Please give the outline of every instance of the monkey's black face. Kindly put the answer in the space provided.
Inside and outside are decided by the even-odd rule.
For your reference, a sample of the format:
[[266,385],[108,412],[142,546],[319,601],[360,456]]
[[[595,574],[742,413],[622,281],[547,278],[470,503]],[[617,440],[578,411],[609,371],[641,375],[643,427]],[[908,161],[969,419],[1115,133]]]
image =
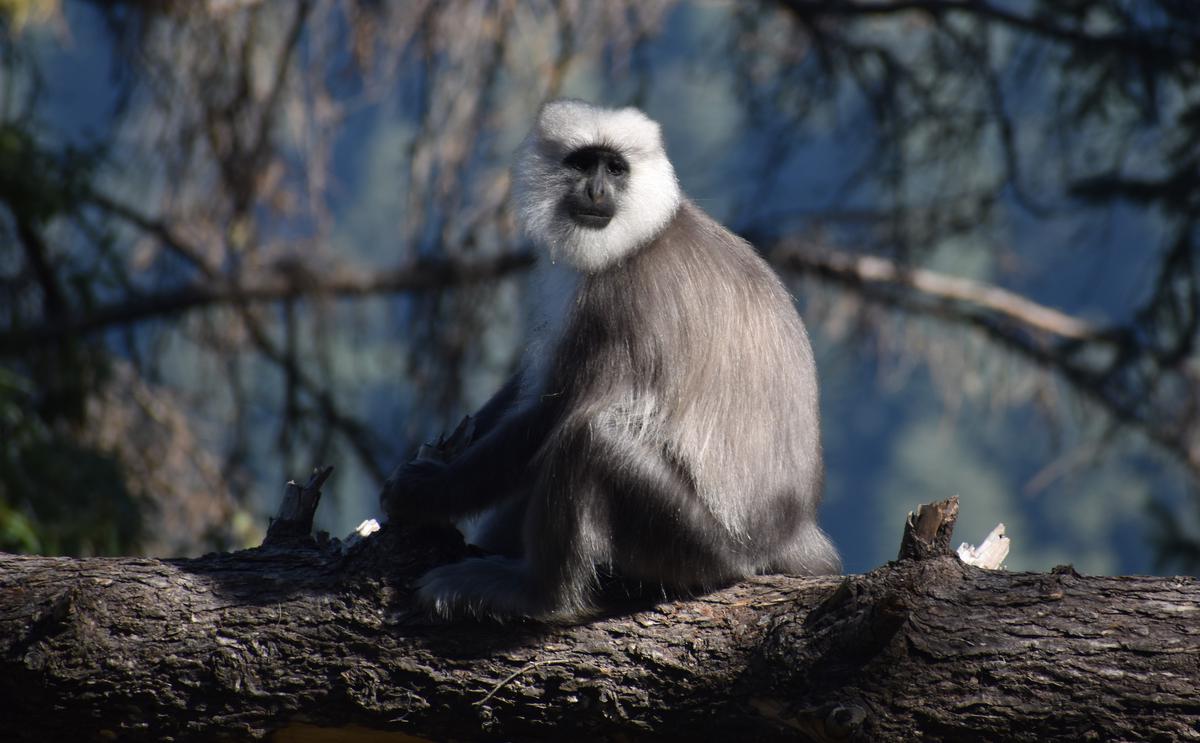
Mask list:
[[619,196],[625,190],[629,176],[629,164],[622,155],[606,147],[592,146],[574,150],[564,158],[563,164],[574,176],[569,190],[564,200],[564,207],[573,222],[582,227],[599,230],[605,228],[616,214]]

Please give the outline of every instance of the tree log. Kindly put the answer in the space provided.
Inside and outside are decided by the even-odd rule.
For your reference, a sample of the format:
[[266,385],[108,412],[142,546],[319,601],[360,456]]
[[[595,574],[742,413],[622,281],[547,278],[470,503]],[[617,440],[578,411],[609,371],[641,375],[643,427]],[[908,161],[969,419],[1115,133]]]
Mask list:
[[[1044,575],[972,568],[944,551],[890,563],[864,575],[830,578],[760,577],[702,597],[621,608],[580,626],[434,622],[411,606],[411,583],[429,566],[463,557],[469,550],[453,528],[405,529],[392,525],[369,537],[342,541],[321,536],[195,559],[88,559],[0,556],[0,740],[318,740],[695,738],[705,740],[973,741],[1200,740],[1200,584],[1193,578],[1084,577],[1065,567]],[[926,532],[947,546],[955,508],[935,509],[949,522]]]

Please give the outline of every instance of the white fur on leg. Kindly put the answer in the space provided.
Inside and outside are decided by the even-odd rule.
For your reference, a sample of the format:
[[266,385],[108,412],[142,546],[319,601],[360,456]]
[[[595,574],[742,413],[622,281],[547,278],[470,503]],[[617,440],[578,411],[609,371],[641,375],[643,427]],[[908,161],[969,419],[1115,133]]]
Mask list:
[[470,558],[430,570],[418,582],[417,601],[437,615],[447,619],[465,616],[500,619],[518,616],[536,616],[537,610],[529,601],[529,587],[525,565],[522,560],[500,557]]

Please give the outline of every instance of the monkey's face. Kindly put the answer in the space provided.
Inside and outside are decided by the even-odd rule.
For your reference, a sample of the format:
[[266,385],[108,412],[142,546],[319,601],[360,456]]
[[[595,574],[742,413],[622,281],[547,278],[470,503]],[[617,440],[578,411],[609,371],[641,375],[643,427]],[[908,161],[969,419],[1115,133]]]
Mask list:
[[548,251],[551,261],[561,259],[580,271],[593,272],[612,266],[652,240],[670,221],[682,198],[670,163],[665,152],[659,126],[636,109],[604,109],[576,100],[547,102],[519,151],[512,175],[519,224],[532,241]]
[[617,212],[619,203],[628,185],[630,169],[629,162],[619,153],[604,146],[588,146],[570,151],[561,163],[567,172],[568,188],[561,205],[571,221],[578,226],[586,229],[601,230],[608,226]]

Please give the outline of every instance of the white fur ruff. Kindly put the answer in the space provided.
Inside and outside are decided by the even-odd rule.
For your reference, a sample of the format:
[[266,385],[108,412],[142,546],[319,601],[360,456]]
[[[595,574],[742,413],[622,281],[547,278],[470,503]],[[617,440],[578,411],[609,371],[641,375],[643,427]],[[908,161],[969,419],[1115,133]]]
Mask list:
[[[659,125],[635,108],[606,109],[573,99],[545,103],[530,134],[521,146],[513,173],[519,222],[530,238],[549,254],[551,261],[562,260],[581,272],[594,273],[614,265],[650,241],[668,224],[682,199],[674,171],[666,155]],[[574,173],[561,162],[571,151],[588,146],[605,146],[621,154],[630,164],[629,184],[610,223],[601,230],[576,226],[561,209],[562,198],[569,189]]]

